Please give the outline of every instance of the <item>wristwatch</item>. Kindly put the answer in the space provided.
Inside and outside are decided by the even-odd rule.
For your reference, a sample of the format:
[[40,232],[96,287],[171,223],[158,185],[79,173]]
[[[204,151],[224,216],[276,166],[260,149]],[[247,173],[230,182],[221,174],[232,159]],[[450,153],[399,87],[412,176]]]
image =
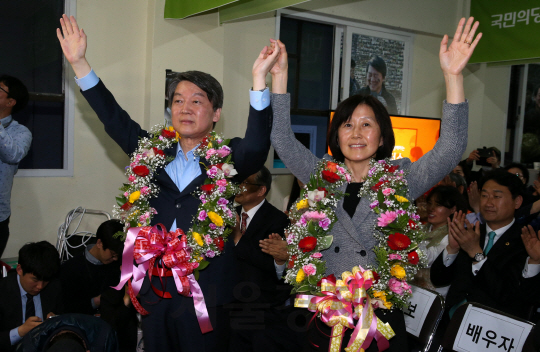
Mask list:
[[476,253],[472,259],[474,260],[472,261],[479,262],[485,259],[486,257],[483,252],[479,252],[481,253]]

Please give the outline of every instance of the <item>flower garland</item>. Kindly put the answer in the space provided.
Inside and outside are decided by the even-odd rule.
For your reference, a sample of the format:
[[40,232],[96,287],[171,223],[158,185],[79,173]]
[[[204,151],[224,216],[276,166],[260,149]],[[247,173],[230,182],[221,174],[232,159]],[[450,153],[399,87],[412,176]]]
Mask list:
[[412,293],[411,288],[408,282],[413,279],[418,270],[427,265],[427,256],[417,247],[425,235],[420,226],[420,218],[416,212],[416,207],[407,199],[408,187],[404,170],[399,170],[399,165],[393,165],[387,160],[371,160],[367,178],[359,194],[361,196],[368,196],[371,202],[370,207],[378,216],[374,234],[380,245],[374,248],[378,268],[373,268],[379,276],[369,293],[374,300],[374,304],[380,307],[404,309],[408,306],[408,301]]
[[[208,265],[204,258],[212,258],[220,254],[223,250],[226,239],[231,232],[236,223],[236,217],[232,208],[232,203],[227,200],[238,192],[238,186],[230,180],[237,173],[231,161],[231,148],[227,146],[230,140],[221,137],[213,130],[201,143],[193,154],[206,159],[209,164],[206,173],[208,177],[200,188],[193,193],[201,200],[191,228],[186,232],[187,243],[190,248],[190,261],[199,263],[196,274]],[[149,136],[141,139],[136,150],[131,157],[130,164],[126,169],[129,182],[120,187],[122,194],[116,198],[117,202],[112,213],[123,222],[125,232],[131,227],[149,226],[153,217],[158,212],[150,205],[149,200],[159,194],[159,188],[153,181],[156,170],[163,167],[175,158],[165,156],[164,150],[178,142],[179,137],[172,127],[166,129],[161,126],[156,126],[150,131]],[[125,233],[121,236],[125,239]]]
[[[418,243],[424,238],[419,226],[419,217],[416,213],[416,209],[406,197],[408,189],[403,170],[398,170],[399,166],[390,164],[389,160],[371,161],[367,177],[360,192],[360,196],[368,196],[371,201],[370,208],[379,215],[374,235],[380,244],[374,249],[378,268],[369,268],[373,271],[374,279],[373,284],[368,291],[374,308],[405,308],[408,304],[407,300],[412,293],[407,281],[413,278],[421,264],[426,264],[426,256],[418,248]],[[322,160],[301,193],[299,200],[294,204],[289,215],[292,224],[286,229],[289,257],[288,270],[284,280],[293,286],[292,292],[318,296],[322,296],[320,284],[326,269],[321,251],[329,248],[333,239],[328,233],[337,219],[334,210],[338,201],[345,195],[338,190],[344,182],[350,182],[350,176],[344,165]]]
[[322,259],[321,251],[329,248],[333,240],[332,236],[328,235],[337,219],[334,210],[338,202],[345,195],[339,190],[345,182],[350,182],[351,177],[344,165],[324,160],[321,160],[317,167],[317,172],[311,176],[309,181],[301,191],[300,197],[293,205],[289,213],[291,224],[286,230],[287,236],[288,252],[290,257],[285,281],[293,286],[292,293],[308,293],[314,295],[320,295],[320,288],[316,285],[323,277],[327,267]]

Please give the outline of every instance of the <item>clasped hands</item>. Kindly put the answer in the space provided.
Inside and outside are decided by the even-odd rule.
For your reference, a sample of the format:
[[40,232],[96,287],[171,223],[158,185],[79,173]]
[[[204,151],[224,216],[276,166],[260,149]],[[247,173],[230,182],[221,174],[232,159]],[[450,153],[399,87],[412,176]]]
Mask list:
[[276,233],[272,233],[268,239],[264,239],[259,241],[259,245],[262,251],[263,252],[272,256],[277,265],[284,265],[289,258],[289,255],[287,251],[287,242],[283,240],[283,239],[280,235]]
[[[452,220],[448,217],[448,239],[449,243],[446,248],[449,254],[454,254],[458,253],[460,248],[464,250],[472,259],[475,254],[484,252],[480,245],[480,224],[478,221],[474,226],[466,219],[466,215],[461,211],[455,213]],[[529,257],[528,264],[540,264],[540,230],[537,234],[531,225],[523,226],[521,237]]]

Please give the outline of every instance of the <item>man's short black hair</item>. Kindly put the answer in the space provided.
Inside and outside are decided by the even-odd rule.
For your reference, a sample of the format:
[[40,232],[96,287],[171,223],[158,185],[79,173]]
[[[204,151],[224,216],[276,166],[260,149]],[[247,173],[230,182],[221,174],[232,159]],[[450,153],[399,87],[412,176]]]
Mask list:
[[450,180],[456,184],[456,187],[463,186],[466,188],[467,188],[467,184],[466,179],[462,176],[456,173],[451,172],[448,176],[449,176]]
[[375,69],[385,78],[387,73],[387,67],[385,61],[380,57],[376,55],[375,55],[371,57],[366,66],[366,74],[370,66],[371,66]]
[[39,280],[50,281],[58,274],[60,267],[60,262],[59,253],[53,245],[46,241],[39,242],[26,243],[19,251],[18,263],[22,267],[23,274],[32,274]]
[[512,168],[517,168],[521,170],[523,177],[525,181],[524,183],[527,184],[529,180],[529,173],[528,169],[525,165],[518,163],[512,163],[504,167],[505,168],[503,169],[507,171]]
[[214,112],[218,109],[222,108],[224,97],[222,86],[214,77],[209,74],[199,71],[187,71],[185,72],[181,72],[174,75],[168,88],[168,92],[169,108],[173,102],[173,98],[177,85],[182,81],[188,81],[196,85],[206,93],[209,100],[212,103]]
[[9,93],[7,97],[12,98],[17,101],[16,102],[12,109],[12,113],[16,113],[24,108],[28,104],[29,98],[29,94],[27,89],[25,85],[18,79],[12,76],[6,75],[0,75],[0,82],[4,84],[8,89]]
[[480,182],[479,189],[481,190],[486,182],[491,180],[502,186],[507,187],[512,195],[512,199],[514,199],[518,196],[523,196],[525,189],[523,182],[514,174],[512,174],[505,170],[501,169],[494,169],[484,175]]
[[119,255],[123,252],[124,243],[122,241],[118,236],[114,237],[115,234],[119,232],[123,232],[123,225],[119,220],[115,219],[111,219],[104,222],[100,225],[96,233],[96,238],[100,240],[103,245],[103,249],[109,249]]
[[268,194],[271,188],[272,178],[270,171],[264,166],[256,173],[255,182],[258,184],[265,186],[266,188],[265,196]]
[[381,102],[376,98],[370,95],[354,95],[342,101],[337,107],[328,133],[328,144],[334,158],[340,162],[344,162],[344,156],[339,147],[338,135],[339,127],[350,120],[355,109],[360,105],[368,105],[373,111],[380,129],[383,145],[378,148],[375,157],[378,160],[391,157],[395,142],[394,134],[390,117],[387,110]]

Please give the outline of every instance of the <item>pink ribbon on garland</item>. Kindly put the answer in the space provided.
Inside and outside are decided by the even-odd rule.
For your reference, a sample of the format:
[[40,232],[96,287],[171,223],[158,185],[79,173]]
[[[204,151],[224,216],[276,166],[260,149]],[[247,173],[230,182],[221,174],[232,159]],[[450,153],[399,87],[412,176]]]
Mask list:
[[[193,297],[195,309],[201,332],[205,333],[213,330],[207,310],[203,293],[192,271],[197,268],[199,264],[189,262],[191,249],[187,244],[187,238],[181,229],[171,232],[166,231],[163,224],[152,226],[129,228],[124,245],[122,260],[121,280],[115,289],[120,291],[131,278],[130,291],[130,297],[135,297],[140,291],[147,272],[151,281],[154,266],[156,261],[160,262],[165,268],[157,268],[161,273],[171,269],[178,293],[188,297]],[[150,282],[155,293],[161,298],[171,298],[170,293],[156,289]],[[143,309],[140,313],[144,315],[149,314]]]

